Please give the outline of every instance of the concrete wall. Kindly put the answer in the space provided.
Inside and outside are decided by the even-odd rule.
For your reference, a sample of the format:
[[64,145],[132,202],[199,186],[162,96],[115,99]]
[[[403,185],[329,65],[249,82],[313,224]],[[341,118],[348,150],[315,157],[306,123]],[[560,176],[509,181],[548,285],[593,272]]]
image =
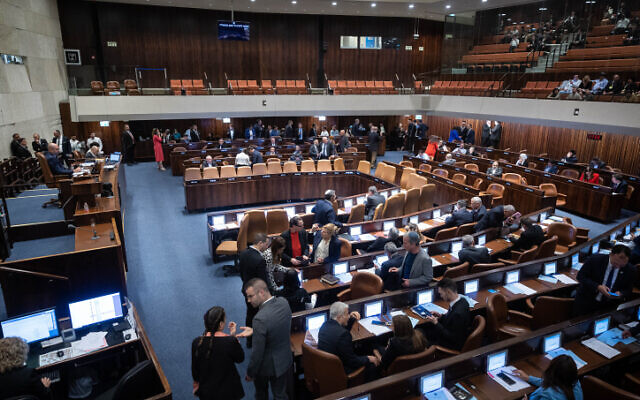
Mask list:
[[24,65],[5,64],[0,61],[0,158],[10,157],[9,147],[12,133],[17,133],[27,138],[30,146],[32,134],[36,132],[50,141],[53,129],[61,129],[59,102],[68,99],[66,71],[64,64],[60,25],[56,0],[0,0],[0,53],[23,56],[25,61]]

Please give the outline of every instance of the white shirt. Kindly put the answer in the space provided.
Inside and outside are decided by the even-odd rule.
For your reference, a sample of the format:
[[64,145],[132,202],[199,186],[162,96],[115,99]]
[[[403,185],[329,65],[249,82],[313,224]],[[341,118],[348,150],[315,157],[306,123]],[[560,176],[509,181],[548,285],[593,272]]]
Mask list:
[[239,152],[236,156],[235,163],[235,165],[246,166],[252,165],[249,156],[243,152]]
[[96,136],[97,137],[91,138],[90,136],[87,140],[87,144],[90,148],[90,144],[96,142],[94,143],[98,143],[100,152],[102,152],[103,148],[103,146],[102,142],[100,138]]
[[461,299],[461,297],[459,294],[456,299],[454,301],[450,302],[450,306],[449,310],[451,310],[456,303]]
[[[617,276],[620,270],[619,268],[613,268],[613,267],[609,261],[607,268],[605,272],[604,278],[601,284],[606,285],[609,275],[612,271],[613,269],[613,277],[611,281],[611,285],[609,286],[609,290],[612,290],[613,287],[617,278]],[[601,301],[603,296],[602,293],[597,293],[599,294],[595,297],[597,301]]]

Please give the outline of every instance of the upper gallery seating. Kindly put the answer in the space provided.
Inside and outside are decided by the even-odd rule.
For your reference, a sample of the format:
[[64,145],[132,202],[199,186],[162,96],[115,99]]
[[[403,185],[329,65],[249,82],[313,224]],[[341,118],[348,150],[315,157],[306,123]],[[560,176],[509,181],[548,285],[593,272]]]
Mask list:
[[436,81],[429,92],[432,94],[457,95],[490,96],[496,92],[503,89],[504,82],[500,81]]
[[257,80],[228,80],[227,83],[229,94],[240,95],[280,94],[307,94],[308,92],[307,84],[305,80],[275,80],[275,87],[274,87],[271,80],[262,80],[259,86]]
[[328,88],[334,95],[347,94],[396,94],[398,93],[395,88],[392,81],[371,81],[349,80],[328,80]]
[[[91,81],[91,90],[94,95],[119,95],[123,94],[119,81],[108,81],[106,87],[104,85],[102,81]],[[141,94],[138,88],[136,81],[131,79],[124,79],[124,94],[131,95],[139,95]]]
[[171,92],[175,95],[179,95],[183,94],[188,95],[204,95],[208,94],[208,92],[204,85],[203,80],[199,79],[198,80],[184,79],[171,79],[170,82],[170,86]]
[[539,56],[538,52],[531,53],[524,51],[519,51],[511,53],[507,52],[484,54],[468,54],[463,56],[459,63],[468,69],[475,72],[508,71],[523,71],[537,62]]

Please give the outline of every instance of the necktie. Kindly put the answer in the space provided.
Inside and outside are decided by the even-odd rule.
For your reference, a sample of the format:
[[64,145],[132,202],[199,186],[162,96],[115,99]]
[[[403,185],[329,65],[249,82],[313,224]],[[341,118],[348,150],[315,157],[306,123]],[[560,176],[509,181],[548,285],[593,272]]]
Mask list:
[[611,268],[609,275],[605,284],[605,286],[612,290],[612,287],[611,287],[613,280],[613,278],[615,270],[614,268]]
[[324,156],[326,156],[326,148],[324,144],[323,143],[322,154]]

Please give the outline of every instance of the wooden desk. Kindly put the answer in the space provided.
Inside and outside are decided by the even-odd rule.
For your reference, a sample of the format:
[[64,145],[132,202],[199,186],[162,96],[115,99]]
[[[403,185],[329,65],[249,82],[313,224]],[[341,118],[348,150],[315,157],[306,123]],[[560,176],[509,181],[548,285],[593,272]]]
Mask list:
[[[91,226],[85,226],[77,227],[75,231],[75,251],[91,250],[113,245],[120,245],[120,240],[115,220],[113,217],[111,223],[103,223],[95,225],[95,230],[99,238],[95,239],[94,240]],[[110,238],[113,232],[113,240]]]

